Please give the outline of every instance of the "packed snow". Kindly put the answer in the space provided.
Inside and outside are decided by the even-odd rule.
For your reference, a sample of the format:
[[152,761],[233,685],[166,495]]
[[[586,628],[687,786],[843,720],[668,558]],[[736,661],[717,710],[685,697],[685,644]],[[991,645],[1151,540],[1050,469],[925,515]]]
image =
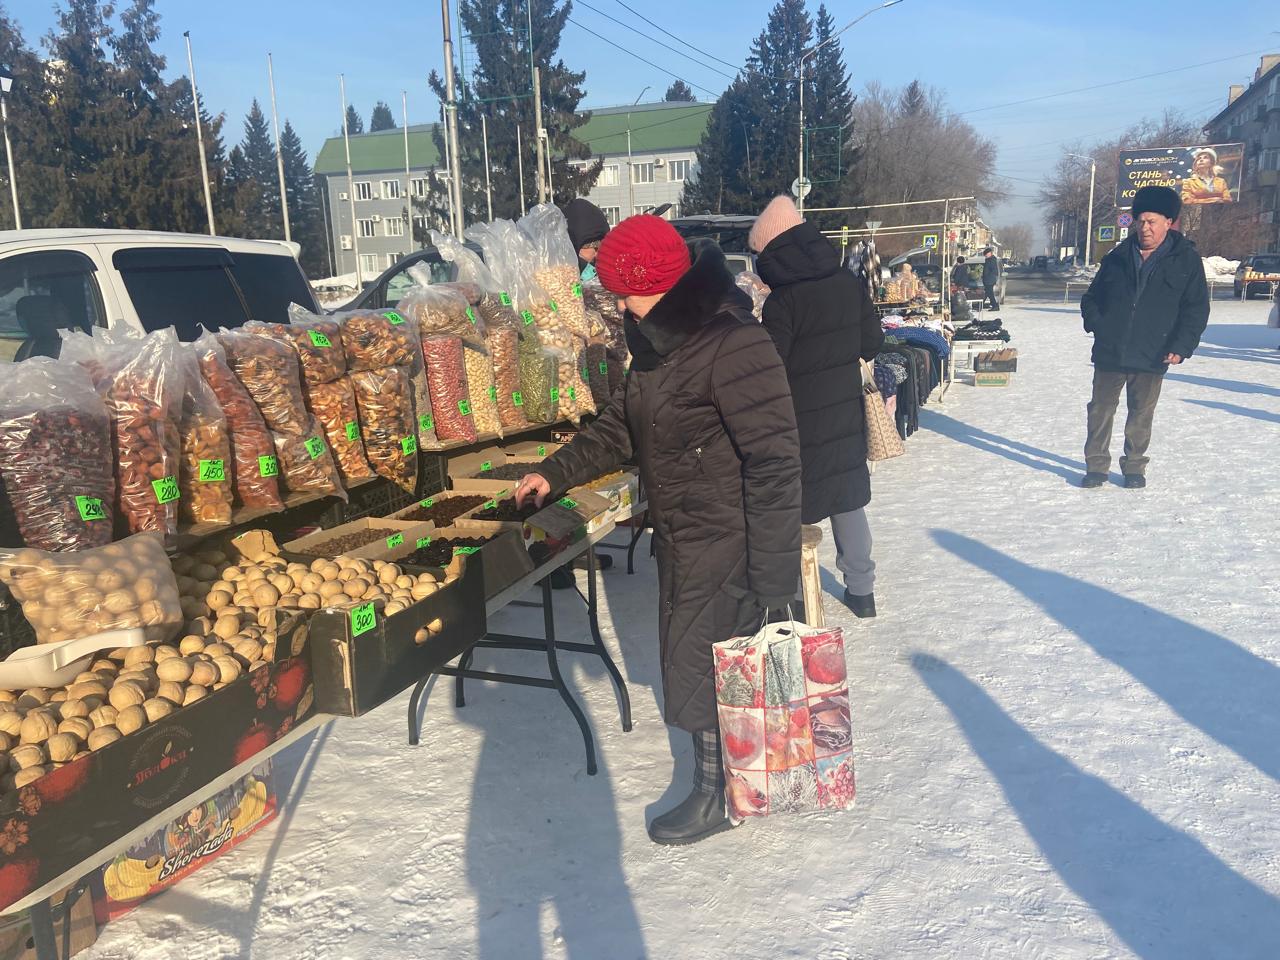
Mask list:
[[[930,403],[905,457],[880,467],[873,480],[880,619],[857,622],[836,599],[841,587],[828,571],[826,616],[846,629],[860,799],[850,813],[759,820],[691,847],[661,848],[648,841],[644,822],[683,797],[691,781],[689,737],[663,727],[656,702],[655,573],[644,549],[634,577],[618,566],[603,576],[606,638],[630,684],[636,728],[622,733],[613,688],[595,658],[561,655],[599,741],[600,775],[588,777],[577,727],[552,691],[469,683],[466,707],[453,706],[452,683],[436,683],[426,707],[423,745],[405,746],[405,696],[361,719],[336,721],[278,762],[286,795],[280,818],[242,846],[105,930],[85,960],[431,958],[636,960],[970,958],[1033,960],[1275,958],[1280,947],[1280,638],[1276,634],[1280,333],[1265,327],[1269,303],[1219,301],[1200,352],[1168,376],[1156,420],[1148,490],[1078,490],[1091,366],[1075,309],[1046,299],[1002,311],[1022,355],[1010,389],[979,389],[957,382],[942,404]],[[562,638],[587,638],[581,603],[563,592],[555,599]],[[538,655],[484,653],[477,663],[537,671]],[[512,611],[498,626],[537,629],[531,611]],[[835,570],[829,536],[823,565]]]
[[1218,256],[1202,257],[1207,280],[1231,281],[1239,265],[1239,261],[1231,260]]

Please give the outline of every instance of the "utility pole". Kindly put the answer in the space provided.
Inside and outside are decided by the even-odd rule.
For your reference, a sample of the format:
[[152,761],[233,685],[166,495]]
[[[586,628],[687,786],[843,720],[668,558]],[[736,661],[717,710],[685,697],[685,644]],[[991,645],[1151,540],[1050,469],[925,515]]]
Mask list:
[[448,0],[441,0],[442,11],[447,127],[447,138],[450,144],[451,194],[453,200],[454,216],[453,232],[458,239],[462,240],[465,223],[465,214],[462,204],[460,147],[458,129],[457,108],[450,9]]
[[546,202],[547,192],[543,165],[544,149],[544,136],[542,112],[540,78],[540,68],[535,66],[533,70],[535,138],[536,160],[536,187],[538,203],[542,204]]
[[269,51],[268,56],[269,82],[276,148],[279,186],[282,209],[284,236],[286,242],[291,241],[291,226],[289,216],[284,165],[281,144],[273,69],[272,55]]
[[405,186],[404,199],[406,208],[408,212],[408,221],[406,225],[409,232],[410,243],[413,244],[413,215],[412,198],[408,119],[407,108],[407,91],[402,90],[402,117],[405,169]]
[[5,72],[0,78],[0,118],[3,124],[3,131],[11,192],[15,229],[21,230],[22,226],[18,195],[16,171],[8,128],[7,97],[12,88],[13,78]]
[[359,232],[356,218],[354,181],[350,150],[349,133],[349,125],[347,119],[347,102],[345,96],[345,79],[343,74],[339,74],[343,124],[343,135],[345,151],[348,189],[348,199],[351,221],[353,248],[356,269],[357,291],[364,289],[359,249]]
[[488,221],[493,222],[493,212],[489,150],[487,131],[487,115],[483,112],[481,116],[483,151],[485,170],[485,177],[486,197]]
[[209,232],[211,236],[217,235],[212,204],[208,169],[203,139],[199,100],[193,61],[192,49],[189,31],[184,31],[192,89],[193,101],[198,147]]
[[1093,226],[1093,214],[1096,183],[1096,174],[1097,162],[1095,158],[1070,153],[1067,155],[1078,159],[1090,161],[1090,183],[1085,244],[1085,253],[1084,266],[1088,267],[1091,261]]
[[527,207],[526,203],[523,166],[523,143],[521,125],[518,121],[516,125],[517,155],[519,190],[521,217],[525,216],[527,212]]

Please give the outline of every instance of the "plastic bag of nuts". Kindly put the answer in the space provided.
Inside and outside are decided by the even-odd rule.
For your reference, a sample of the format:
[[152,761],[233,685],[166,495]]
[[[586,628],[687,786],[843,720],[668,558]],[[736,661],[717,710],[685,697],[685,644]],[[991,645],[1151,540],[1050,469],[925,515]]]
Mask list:
[[532,334],[520,336],[519,349],[519,361],[521,388],[521,395],[517,404],[523,411],[530,423],[554,423],[560,419],[560,393],[558,376],[559,362],[555,352],[542,346],[538,338]]
[[511,325],[486,328],[485,339],[492,364],[497,407],[500,422],[505,431],[516,431],[528,427],[528,419],[525,414],[520,370],[519,333]]
[[289,324],[250,323],[241,328],[247,332],[268,334],[292,342],[300,355],[303,378],[309,382],[331,382],[346,373],[347,365],[338,322],[330,317],[315,315],[296,303],[289,306]]
[[271,431],[299,436],[307,432],[310,418],[306,411],[301,391],[300,358],[291,341],[260,333],[256,335],[236,330],[227,330],[217,334],[231,368],[252,397]]
[[205,331],[194,343],[202,375],[220,404],[228,428],[232,456],[230,472],[236,501],[245,507],[278,510],[284,507],[277,478],[279,471],[272,437],[254,401],[227,364],[223,348],[214,334]]
[[350,375],[327,383],[303,382],[303,391],[308,408],[321,425],[334,456],[342,483],[348,489],[356,484],[373,479],[376,475],[367,460],[361,433],[358,408]]
[[504,437],[503,426],[499,415],[494,368],[487,349],[481,344],[463,340],[464,364],[467,376],[468,394],[472,409],[476,433],[480,437]]
[[475,442],[478,437],[467,381],[467,374],[462,339],[455,336],[426,336],[422,342],[437,436],[442,441],[456,441]]
[[0,578],[22,605],[24,615],[34,628],[38,643],[54,643],[81,638],[113,629],[144,628],[150,641],[168,640],[184,622],[176,580],[159,533],[142,533],[102,547],[71,553],[53,553],[32,549],[0,552]]
[[111,416],[117,473],[117,500],[120,517],[130,532],[156,531],[172,537],[177,531],[179,488],[178,481],[181,447],[179,427],[185,382],[174,331],[162,330],[143,335],[126,327],[109,330],[96,330],[93,338],[81,333],[66,335],[61,358],[87,366]]
[[358,311],[335,316],[341,327],[341,338],[347,361],[347,367],[350,372],[381,369],[392,366],[405,366],[416,372],[420,361],[420,353],[418,345],[418,327],[398,310]]
[[186,378],[180,430],[181,438],[181,465],[179,477],[180,515],[185,522],[225,524],[231,523],[233,502],[231,448],[225,420],[215,395],[201,375],[195,349],[185,344],[178,347]]
[[107,410],[84,368],[43,357],[35,357],[9,366],[0,382],[0,472],[8,504],[25,545],[50,551],[75,551],[108,544],[112,539],[115,508],[115,485],[110,421]]
[[476,330],[477,320],[475,312],[463,294],[453,287],[440,285],[431,286],[415,285],[406,292],[397,305],[397,310],[417,321],[422,336],[441,334],[473,338],[477,336]]
[[303,492],[337,496],[346,501],[348,496],[341,483],[337,469],[322,426],[314,418],[309,421],[307,432],[301,435],[272,433],[280,472],[280,480],[287,491],[293,493]]
[[415,490],[417,480],[418,448],[414,409],[412,379],[407,367],[388,367],[377,370],[359,371],[350,375],[358,407],[367,457],[376,472],[411,493]]

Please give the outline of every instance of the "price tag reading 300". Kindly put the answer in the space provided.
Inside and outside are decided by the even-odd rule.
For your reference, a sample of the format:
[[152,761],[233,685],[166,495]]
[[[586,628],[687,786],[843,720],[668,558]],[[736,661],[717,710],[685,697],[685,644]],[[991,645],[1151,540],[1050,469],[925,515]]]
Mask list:
[[357,637],[375,628],[377,623],[376,609],[373,602],[368,602],[352,608],[350,615],[351,637]]

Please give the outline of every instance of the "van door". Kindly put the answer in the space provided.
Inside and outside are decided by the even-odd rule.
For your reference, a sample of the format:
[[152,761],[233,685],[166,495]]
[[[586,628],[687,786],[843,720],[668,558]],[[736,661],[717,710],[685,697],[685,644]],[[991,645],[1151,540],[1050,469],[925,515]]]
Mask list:
[[59,331],[77,329],[89,332],[96,326],[107,326],[107,311],[99,281],[99,265],[87,253],[74,250],[47,249],[15,254],[0,260],[0,362],[11,362],[33,356],[58,356],[61,342]]

